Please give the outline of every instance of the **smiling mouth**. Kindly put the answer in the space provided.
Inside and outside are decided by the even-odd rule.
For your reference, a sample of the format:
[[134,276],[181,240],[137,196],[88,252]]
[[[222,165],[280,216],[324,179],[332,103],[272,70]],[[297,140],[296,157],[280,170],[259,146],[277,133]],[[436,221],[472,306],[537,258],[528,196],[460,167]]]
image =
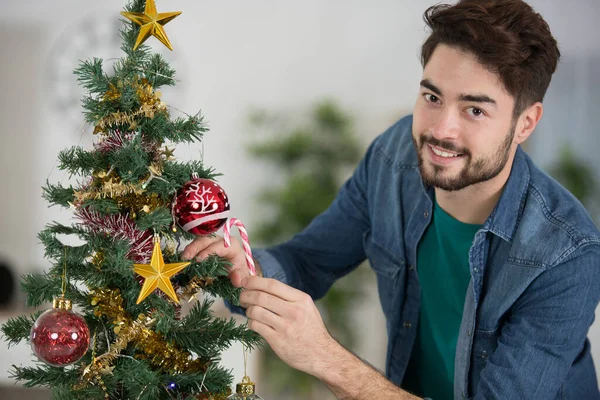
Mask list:
[[450,152],[445,150],[442,150],[433,146],[428,144],[428,146],[432,149],[433,153],[440,157],[447,158],[454,158],[462,156],[464,154]]

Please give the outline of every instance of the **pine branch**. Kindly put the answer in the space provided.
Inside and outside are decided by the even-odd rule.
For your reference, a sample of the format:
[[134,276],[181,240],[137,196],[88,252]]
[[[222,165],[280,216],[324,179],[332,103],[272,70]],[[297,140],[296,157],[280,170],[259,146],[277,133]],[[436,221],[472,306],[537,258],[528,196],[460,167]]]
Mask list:
[[214,278],[214,281],[202,288],[203,291],[217,297],[223,298],[231,302],[235,305],[239,305],[239,296],[241,289],[233,286],[228,277],[229,272],[228,268],[231,264],[226,260],[216,256],[210,256],[200,262],[192,261],[190,265],[181,274],[177,275],[177,279],[180,285],[184,286],[191,282],[195,277],[206,278]]
[[99,199],[88,199],[82,204],[82,208],[88,208],[101,215],[104,216],[121,213],[121,208],[115,200],[109,198]]
[[24,386],[27,387],[39,386],[52,387],[59,385],[72,385],[76,383],[79,377],[79,372],[77,367],[69,368],[61,368],[49,366],[27,367],[18,367],[13,365],[13,367],[10,373],[10,377],[19,381],[25,381]]
[[89,285],[95,287],[131,287],[137,284],[132,272],[132,262],[127,256],[131,246],[124,240],[116,239],[100,234],[98,235],[92,235],[88,243],[91,250],[102,253],[102,262],[100,266],[96,267],[83,263],[72,265],[69,271],[72,277],[84,281]]
[[63,207],[68,208],[73,200],[74,189],[71,187],[65,188],[60,184],[55,185],[51,184],[47,181],[45,186],[42,187],[43,191],[43,198],[50,203],[53,204],[59,205]]
[[121,148],[108,154],[108,164],[115,169],[124,182],[136,182],[142,179],[146,175],[148,174],[148,166],[153,155],[147,152],[141,144],[141,135],[136,135],[131,141]]
[[73,148],[63,150],[59,152],[59,169],[68,171],[72,175],[80,174],[78,175],[91,174],[94,170],[101,169],[107,165],[106,159],[96,152],[89,152],[84,150],[80,147],[71,147]]
[[95,125],[104,117],[110,114],[112,110],[107,107],[108,103],[101,100],[103,99],[96,98],[89,96],[87,96],[82,99],[81,103],[84,110],[84,118],[87,123],[91,125]]
[[126,391],[124,398],[133,398],[141,400],[147,399],[148,400],[167,398],[166,386],[169,384],[163,380],[157,371],[152,371],[147,364],[134,359],[124,358],[119,360],[116,367],[113,372],[115,380],[122,382],[123,386]]
[[74,74],[78,76],[77,80],[81,86],[91,94],[102,95],[108,91],[110,82],[108,77],[104,73],[102,69],[103,60],[98,58],[95,58],[81,62],[79,66],[75,69]]
[[210,393],[219,394],[224,388],[228,388],[232,385],[233,379],[232,372],[212,363],[206,373],[183,373],[169,377],[165,381],[174,383],[179,390],[183,392],[200,393]]
[[38,311],[32,315],[28,316],[24,315],[9,319],[2,327],[2,332],[5,339],[9,342],[8,347],[18,344],[21,340],[28,339],[30,332],[31,328],[39,316],[43,311]]
[[[52,387],[51,396],[51,400],[79,400],[83,398],[74,393],[73,392],[70,386],[62,384],[57,385]],[[87,399],[99,397],[100,396],[86,396]]]
[[[54,235],[59,234],[71,235],[72,234],[77,235],[84,240],[88,238],[89,236],[85,230],[80,227],[74,226],[68,226],[61,224],[57,222],[52,222],[54,223],[47,224],[45,228],[42,232],[47,232],[45,233],[51,234],[52,239],[55,239]],[[70,247],[71,251],[74,247]]]
[[174,76],[176,71],[172,69],[160,54],[154,54],[150,59],[149,63],[145,68],[145,73],[148,80],[153,88],[157,89],[164,85],[170,86],[174,86],[175,84]]
[[172,142],[177,143],[183,142],[198,141],[202,139],[204,133],[208,131],[208,127],[204,121],[204,117],[199,114],[185,118],[178,117],[173,123],[173,131],[169,138]]
[[[21,284],[22,290],[27,293],[26,304],[31,307],[37,307],[44,303],[51,302],[53,298],[59,296],[62,292],[62,280],[60,274],[51,274],[45,273],[43,274],[30,274],[23,276]],[[76,304],[83,305],[87,305],[87,293],[82,291],[72,284],[68,284],[65,296]]]
[[259,336],[248,330],[245,325],[236,326],[236,321],[232,318],[228,320],[212,318],[212,314],[208,307],[211,305],[206,303],[201,304],[196,303],[187,317],[178,324],[174,321],[171,323],[176,326],[164,335],[167,340],[176,342],[179,346],[193,352],[203,359],[214,359],[224,350],[230,347],[234,341],[241,340],[248,346],[253,347],[259,344],[260,340]]
[[47,227],[38,234],[38,237],[44,246],[45,248],[45,257],[49,259],[61,260],[66,250],[69,254],[70,259],[74,259],[81,260],[88,256],[90,252],[90,247],[86,244],[79,246],[67,246],[62,243],[56,238],[56,234],[76,234],[85,240],[89,239],[89,235],[77,227],[68,227],[55,222],[55,223],[47,225]]
[[168,161],[164,163],[162,176],[164,180],[155,179],[151,181],[146,190],[150,193],[154,193],[158,194],[160,198],[170,203],[174,195],[181,187],[192,179],[192,174],[196,173],[199,178],[214,179],[222,174],[215,173],[213,168],[205,168],[200,161],[194,161],[187,163],[183,163]]
[[140,213],[139,217],[137,218],[136,223],[138,229],[142,231],[155,230],[159,232],[163,230],[171,225],[173,221],[171,213],[169,209],[163,207],[159,207],[153,212],[148,214],[144,213]]
[[38,307],[43,303],[51,301],[53,297],[58,296],[61,292],[61,283],[59,277],[53,276],[46,274],[30,274],[23,276],[21,284],[22,290],[27,293],[27,297],[26,304],[31,307]]

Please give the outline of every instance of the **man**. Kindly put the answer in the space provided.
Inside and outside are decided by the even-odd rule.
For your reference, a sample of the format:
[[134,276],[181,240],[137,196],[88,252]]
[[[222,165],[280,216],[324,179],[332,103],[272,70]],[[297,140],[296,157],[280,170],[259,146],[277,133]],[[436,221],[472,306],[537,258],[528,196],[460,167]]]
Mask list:
[[[432,31],[422,48],[423,74],[413,116],[403,118],[374,141],[363,159],[328,210],[314,220],[308,228],[285,244],[254,253],[264,277],[249,277],[240,245],[225,249],[221,237],[197,239],[185,249],[184,256],[202,259],[214,253],[229,259],[233,264],[230,277],[234,285],[246,288],[240,299],[249,319],[249,327],[260,334],[287,364],[322,379],[340,399],[412,399],[416,396],[438,399],[600,399],[587,335],[600,295],[600,234],[578,200],[538,169],[520,147],[534,130],[543,113],[542,100],[561,55],[545,21],[521,0],[464,0],[453,6],[439,5],[427,9],[424,19]],[[321,297],[334,281],[367,259],[376,273],[381,302],[387,320],[388,344],[386,378],[338,344],[327,332],[312,300]]]

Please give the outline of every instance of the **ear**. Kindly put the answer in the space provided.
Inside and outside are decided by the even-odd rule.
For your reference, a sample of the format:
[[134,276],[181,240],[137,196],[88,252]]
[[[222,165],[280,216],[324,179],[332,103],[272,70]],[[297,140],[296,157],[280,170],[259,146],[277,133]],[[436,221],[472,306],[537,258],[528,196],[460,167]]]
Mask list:
[[543,106],[541,102],[536,102],[525,110],[522,113],[518,119],[516,126],[514,138],[514,144],[521,144],[526,141],[533,132],[543,114]]

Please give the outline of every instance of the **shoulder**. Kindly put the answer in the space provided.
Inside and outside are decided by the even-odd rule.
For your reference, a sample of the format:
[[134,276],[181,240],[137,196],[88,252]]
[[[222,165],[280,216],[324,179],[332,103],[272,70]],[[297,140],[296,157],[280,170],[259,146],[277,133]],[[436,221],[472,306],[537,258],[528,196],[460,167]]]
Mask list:
[[375,139],[371,145],[369,152],[370,157],[378,162],[382,162],[396,169],[417,168],[418,162],[412,139],[412,114],[402,118]]
[[530,177],[521,217],[515,238],[516,243],[528,245],[522,246],[521,253],[531,253],[540,266],[551,267],[589,252],[596,253],[600,262],[600,233],[589,214],[579,200],[555,180],[540,169],[527,157],[526,159]]

